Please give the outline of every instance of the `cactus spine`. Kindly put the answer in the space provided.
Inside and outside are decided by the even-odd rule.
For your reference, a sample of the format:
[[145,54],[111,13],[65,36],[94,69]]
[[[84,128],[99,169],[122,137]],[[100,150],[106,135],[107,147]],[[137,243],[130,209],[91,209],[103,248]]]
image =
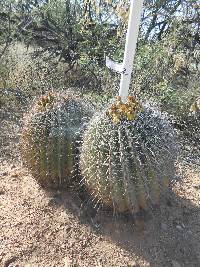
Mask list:
[[127,103],[122,103],[118,96],[116,103],[112,104],[107,110],[92,119],[84,135],[80,161],[81,169],[83,177],[88,189],[96,199],[101,201],[106,206],[112,207],[119,212],[137,212],[141,209],[146,210],[154,205],[159,204],[160,198],[162,194],[166,189],[174,174],[174,163],[176,155],[176,150],[174,133],[168,122],[159,113],[148,107],[142,107],[133,97],[129,97]]

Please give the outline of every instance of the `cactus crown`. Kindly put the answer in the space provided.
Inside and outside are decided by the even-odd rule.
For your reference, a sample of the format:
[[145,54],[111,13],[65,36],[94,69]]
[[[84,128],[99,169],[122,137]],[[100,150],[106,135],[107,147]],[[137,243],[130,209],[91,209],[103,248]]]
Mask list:
[[48,94],[41,97],[37,103],[38,109],[42,111],[46,108],[53,104],[53,103],[55,100],[55,94],[54,94],[50,92]]
[[142,107],[140,103],[138,102],[134,96],[129,96],[128,95],[127,100],[124,104],[122,101],[120,96],[116,96],[116,100],[108,109],[106,113],[106,114],[114,123],[118,123],[121,121],[131,121],[135,119],[139,111],[142,111]]

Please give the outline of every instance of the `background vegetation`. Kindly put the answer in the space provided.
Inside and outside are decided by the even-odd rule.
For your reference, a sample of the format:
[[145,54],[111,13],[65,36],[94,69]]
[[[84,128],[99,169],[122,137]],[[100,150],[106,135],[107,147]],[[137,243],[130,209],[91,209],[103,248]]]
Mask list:
[[[0,2],[0,88],[1,92],[0,99],[0,104],[4,105],[6,101],[4,91],[10,89],[15,90],[30,98],[51,89],[58,90],[64,90],[70,87],[85,93],[93,93],[97,96],[112,96],[117,94],[119,83],[119,75],[113,73],[105,67],[105,54],[119,62],[123,61],[123,55],[129,8],[129,0],[59,0],[55,1],[47,0],[6,0]],[[138,44],[131,85],[131,90],[141,98],[151,99],[172,116],[180,129],[189,124],[196,128],[197,121],[196,116],[191,116],[189,110],[191,105],[200,94],[199,64],[200,54],[200,8],[197,0],[145,0]]]

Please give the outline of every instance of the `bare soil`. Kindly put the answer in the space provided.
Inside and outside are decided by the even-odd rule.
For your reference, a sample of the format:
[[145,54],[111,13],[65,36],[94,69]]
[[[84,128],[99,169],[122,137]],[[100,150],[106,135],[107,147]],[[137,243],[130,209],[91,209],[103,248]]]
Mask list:
[[[54,267],[61,266],[70,267],[74,266],[121,267],[147,266],[158,267],[196,267],[200,266],[200,171],[198,164],[190,164],[181,159],[177,166],[177,179],[172,185],[165,200],[162,201],[160,208],[153,210],[144,218],[133,218],[132,216],[115,214],[111,211],[105,210],[94,211],[88,203],[84,204],[79,197],[73,190],[63,191],[46,191],[40,187],[23,166],[19,158],[19,152],[18,139],[20,127],[19,118],[14,118],[1,111],[0,156],[0,266],[5,267]],[[195,158],[197,163],[199,159]]]

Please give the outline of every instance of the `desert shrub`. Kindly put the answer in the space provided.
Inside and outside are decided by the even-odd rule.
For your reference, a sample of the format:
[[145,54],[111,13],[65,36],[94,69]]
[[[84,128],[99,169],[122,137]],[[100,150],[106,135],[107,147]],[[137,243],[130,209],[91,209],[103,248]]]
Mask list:
[[85,62],[83,65],[75,64],[71,69],[67,63],[59,61],[56,57],[50,55],[49,51],[43,52],[36,47],[26,47],[26,45],[22,43],[16,43],[10,47],[2,58],[0,66],[0,88],[16,88],[26,93],[28,97],[36,96],[49,90],[62,90],[70,87],[86,93],[93,92],[97,94],[114,94],[117,89],[117,84],[119,80],[118,76],[114,75],[104,66],[100,68],[94,64],[89,64],[89,67]]
[[167,34],[161,40],[149,43],[144,43],[139,47],[134,66],[133,81],[131,87],[131,91],[134,92],[144,98],[152,99],[160,105],[161,109],[167,112],[171,115],[181,124],[187,124],[191,122],[189,110],[191,104],[199,94],[200,90],[199,69],[199,57],[200,55],[198,42],[194,47],[192,37],[194,35],[195,29],[188,26],[188,28],[181,25],[179,21],[174,21],[174,28]]
[[11,88],[17,88],[26,92],[31,95],[35,95],[39,93],[43,93],[47,90],[54,88],[59,88],[63,87],[64,68],[60,63],[60,65],[53,59],[52,59],[48,53],[44,54],[43,53],[43,57],[35,56],[36,51],[33,46],[28,48],[22,43],[16,43],[9,48],[7,52],[3,58],[3,62],[4,70],[2,77],[3,88],[13,87]]

